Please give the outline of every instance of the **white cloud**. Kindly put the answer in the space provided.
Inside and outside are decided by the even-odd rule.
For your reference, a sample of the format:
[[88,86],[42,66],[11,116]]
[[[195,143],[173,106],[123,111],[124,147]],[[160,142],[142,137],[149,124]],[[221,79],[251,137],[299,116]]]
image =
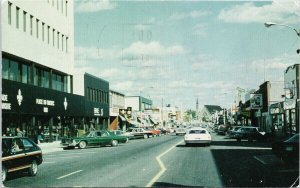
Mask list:
[[196,10],[186,13],[175,13],[169,17],[169,20],[182,20],[188,18],[197,18],[204,17],[210,14],[210,12],[208,11],[201,11]]
[[206,29],[207,25],[202,23],[198,24],[193,27],[193,34],[197,36],[203,37],[207,36],[207,32]]
[[251,2],[248,2],[241,5],[236,5],[222,10],[217,18],[226,22],[239,23],[263,23],[267,21],[271,21],[289,24],[294,24],[299,22],[299,7],[296,6],[295,2],[291,1],[279,1],[277,0],[268,5],[260,6],[255,6],[255,3]]
[[139,41],[133,43],[127,48],[124,49],[123,52],[124,55],[139,55],[144,54],[142,55],[157,56],[161,56],[170,55],[181,54],[185,53],[185,50],[183,46],[179,45],[177,45],[166,47],[162,45],[158,42],[157,41],[153,41],[149,43],[144,43]]
[[209,55],[205,55],[201,54],[191,59],[192,63],[192,64],[191,68],[195,71],[206,70],[217,70],[215,69],[223,63],[218,61],[215,58]]
[[116,58],[117,56],[117,58],[121,56],[120,51],[121,50],[115,49],[105,49],[94,47],[84,47],[79,46],[75,47],[75,59],[78,60],[98,60],[110,58],[108,59]]
[[112,2],[108,0],[82,0],[78,1],[79,0],[75,1],[75,11],[80,12],[94,12],[106,10],[110,10],[116,8],[117,4]]

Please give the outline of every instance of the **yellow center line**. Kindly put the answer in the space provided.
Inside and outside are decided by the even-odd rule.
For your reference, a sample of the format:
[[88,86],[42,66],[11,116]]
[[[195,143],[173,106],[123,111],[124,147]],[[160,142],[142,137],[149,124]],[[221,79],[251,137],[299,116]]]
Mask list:
[[167,170],[164,164],[161,160],[161,156],[162,157],[173,149],[179,144],[183,142],[182,139],[181,141],[177,143],[164,152],[157,156],[156,159],[157,160],[159,164],[161,169],[152,179],[145,187],[152,187],[153,184],[160,178],[163,173]]

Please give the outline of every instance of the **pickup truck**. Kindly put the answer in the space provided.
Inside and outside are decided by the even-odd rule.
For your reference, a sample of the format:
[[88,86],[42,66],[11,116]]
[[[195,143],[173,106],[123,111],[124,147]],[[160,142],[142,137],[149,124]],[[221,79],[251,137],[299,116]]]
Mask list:
[[135,138],[143,138],[147,139],[147,138],[155,136],[153,134],[153,132],[146,130],[143,128],[132,128],[128,130],[130,131],[128,132],[132,132],[131,133],[134,137]]

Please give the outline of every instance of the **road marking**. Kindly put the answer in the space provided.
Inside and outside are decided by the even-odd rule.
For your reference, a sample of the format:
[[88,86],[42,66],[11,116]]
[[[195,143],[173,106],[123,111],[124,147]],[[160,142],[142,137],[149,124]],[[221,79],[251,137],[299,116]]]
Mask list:
[[57,178],[57,179],[61,179],[69,176],[80,172],[83,170],[79,170],[74,172],[73,172],[65,175]]
[[160,158],[164,156],[167,153],[177,146],[179,144],[183,142],[184,141],[180,141],[164,152],[156,157],[156,161],[157,160],[159,164],[161,169],[152,179],[145,187],[152,187],[152,186],[160,177],[166,170],[166,168],[164,164],[163,163]]

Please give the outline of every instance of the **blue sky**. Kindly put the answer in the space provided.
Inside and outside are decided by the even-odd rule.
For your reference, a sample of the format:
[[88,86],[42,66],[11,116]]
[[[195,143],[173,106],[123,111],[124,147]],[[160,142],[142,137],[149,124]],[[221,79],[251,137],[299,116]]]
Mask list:
[[75,63],[76,71],[81,72],[85,71],[110,82],[110,88],[126,95],[140,95],[151,98],[156,106],[161,106],[162,97],[165,104],[186,108],[194,109],[197,97],[200,105],[213,104],[229,107],[234,103],[236,96],[236,87],[247,89],[256,89],[266,80],[279,83],[283,81],[283,72],[287,66],[300,62],[300,56],[296,54],[296,49],[300,47],[300,41],[295,32],[285,27],[275,26],[268,28],[264,27],[264,22],[269,21],[288,24],[298,29],[300,28],[300,2],[295,0],[285,1],[211,1],[111,1],[89,0],[85,1],[75,1]]

